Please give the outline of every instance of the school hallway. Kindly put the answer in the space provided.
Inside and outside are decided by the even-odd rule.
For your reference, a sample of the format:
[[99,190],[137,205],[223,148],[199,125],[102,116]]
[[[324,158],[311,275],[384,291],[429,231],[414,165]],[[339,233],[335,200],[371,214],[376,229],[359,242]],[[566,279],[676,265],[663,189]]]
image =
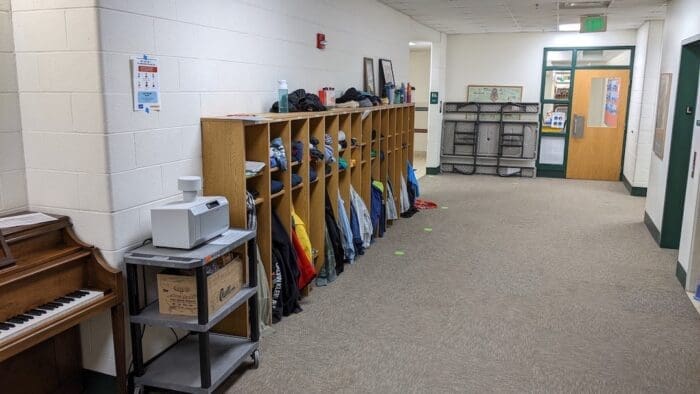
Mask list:
[[411,220],[402,220],[329,286],[315,289],[302,305],[304,312],[284,319],[262,342],[263,362],[259,369],[240,370],[218,391],[228,392],[500,392],[697,392],[700,357],[699,316],[674,275],[677,252],[658,248],[643,223],[644,199],[630,196],[621,183],[551,179],[501,178],[489,176],[440,175],[421,178],[421,198],[436,201],[440,208],[416,214]]

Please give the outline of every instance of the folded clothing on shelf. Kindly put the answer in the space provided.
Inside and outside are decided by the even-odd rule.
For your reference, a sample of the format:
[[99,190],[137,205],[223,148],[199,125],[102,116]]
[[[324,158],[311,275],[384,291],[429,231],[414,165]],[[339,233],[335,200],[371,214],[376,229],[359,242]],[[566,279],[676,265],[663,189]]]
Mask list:
[[281,181],[276,180],[272,179],[274,180],[271,180],[271,193],[273,194],[277,193],[283,189],[284,185]]
[[334,151],[333,146],[333,141],[332,137],[328,134],[325,134],[325,159],[327,163],[331,163],[336,160],[333,156]]
[[270,154],[271,164],[269,164],[273,167],[279,167],[283,171],[287,169],[287,162],[286,157],[285,150],[282,139],[279,137],[273,139],[270,143]]
[[265,166],[265,163],[261,162],[253,161],[246,161],[245,164],[245,169],[246,175],[247,177],[254,176],[258,174],[262,171]]
[[291,182],[292,186],[296,186],[300,184],[303,180],[301,176],[297,174],[292,174],[291,178]]
[[301,162],[303,158],[303,155],[304,145],[302,141],[297,141],[292,143],[292,160],[297,162]]
[[347,168],[348,167],[348,163],[347,163],[346,159],[342,158],[339,158],[338,161],[338,165],[341,170],[343,170]]

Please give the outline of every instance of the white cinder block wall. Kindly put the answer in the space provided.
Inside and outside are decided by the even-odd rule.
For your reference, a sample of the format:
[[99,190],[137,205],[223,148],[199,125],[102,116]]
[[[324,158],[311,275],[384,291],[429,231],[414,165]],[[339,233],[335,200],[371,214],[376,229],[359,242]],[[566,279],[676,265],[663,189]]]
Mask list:
[[15,59],[15,51],[12,28],[11,9],[9,0],[0,1],[0,214],[9,213],[26,209],[27,204],[24,157],[22,142],[20,112]]
[[[660,159],[655,155],[651,154],[651,161],[647,197],[645,207],[646,211],[658,230],[662,228],[663,212],[668,171],[668,157],[670,149],[675,103],[678,83],[678,75],[680,64],[681,47],[684,40],[700,34],[700,21],[698,17],[698,9],[697,0],[675,0],[668,5],[666,18],[663,28],[663,38],[661,64],[660,73],[672,73],[671,93],[670,92],[668,121],[666,131],[664,159]],[[686,227],[681,231],[685,231]]]
[[635,187],[647,187],[649,176],[649,171],[654,133],[656,108],[658,96],[658,88],[660,76],[660,66],[663,32],[663,21],[647,21],[638,29],[630,99],[629,114],[623,172],[627,180]]
[[[303,88],[313,91],[324,86],[335,86],[339,93],[350,86],[362,87],[362,57],[392,59],[397,82],[408,79],[409,40],[441,41],[442,35],[373,0],[350,2],[335,0],[200,1],[178,0],[142,1],[101,0],[68,0],[54,1],[12,0],[15,46],[29,202],[30,208],[71,215],[80,238],[99,247],[110,263],[119,266],[123,253],[150,236],[150,208],[178,196],[176,184],[178,176],[201,174],[201,148],[199,124],[200,116],[267,111],[276,98],[277,79],[288,79],[290,89]],[[162,112],[147,114],[132,111],[129,57],[144,54],[160,59]],[[88,368],[113,374],[113,353],[107,314],[81,326],[84,365]],[[322,52],[314,47],[317,32],[326,33],[328,48]],[[166,346],[171,337],[167,332],[157,343],[146,344],[151,353]],[[19,140],[13,146],[22,152]]]

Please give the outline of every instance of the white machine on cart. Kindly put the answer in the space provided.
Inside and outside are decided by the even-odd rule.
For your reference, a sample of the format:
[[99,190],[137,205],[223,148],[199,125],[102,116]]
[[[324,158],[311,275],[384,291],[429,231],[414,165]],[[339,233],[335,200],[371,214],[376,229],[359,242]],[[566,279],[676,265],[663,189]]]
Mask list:
[[178,178],[178,187],[183,193],[183,200],[169,203],[159,207],[151,209],[151,218],[153,245],[160,247],[164,247],[184,249],[191,249],[221,234],[229,229],[229,221],[228,202],[225,197],[217,196],[202,197],[197,195],[202,186],[201,178],[193,176]]

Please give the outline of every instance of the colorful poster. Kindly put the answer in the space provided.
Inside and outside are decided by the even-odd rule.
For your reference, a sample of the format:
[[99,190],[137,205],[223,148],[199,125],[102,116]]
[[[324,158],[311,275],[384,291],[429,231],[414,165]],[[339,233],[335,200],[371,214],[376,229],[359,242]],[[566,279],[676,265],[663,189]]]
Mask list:
[[608,78],[606,88],[606,96],[605,109],[604,122],[606,126],[616,128],[618,123],[618,105],[620,86],[620,78]]
[[143,111],[148,113],[152,111],[160,111],[161,104],[159,75],[158,60],[145,55],[142,57],[131,57],[132,71],[132,75],[134,111]]

